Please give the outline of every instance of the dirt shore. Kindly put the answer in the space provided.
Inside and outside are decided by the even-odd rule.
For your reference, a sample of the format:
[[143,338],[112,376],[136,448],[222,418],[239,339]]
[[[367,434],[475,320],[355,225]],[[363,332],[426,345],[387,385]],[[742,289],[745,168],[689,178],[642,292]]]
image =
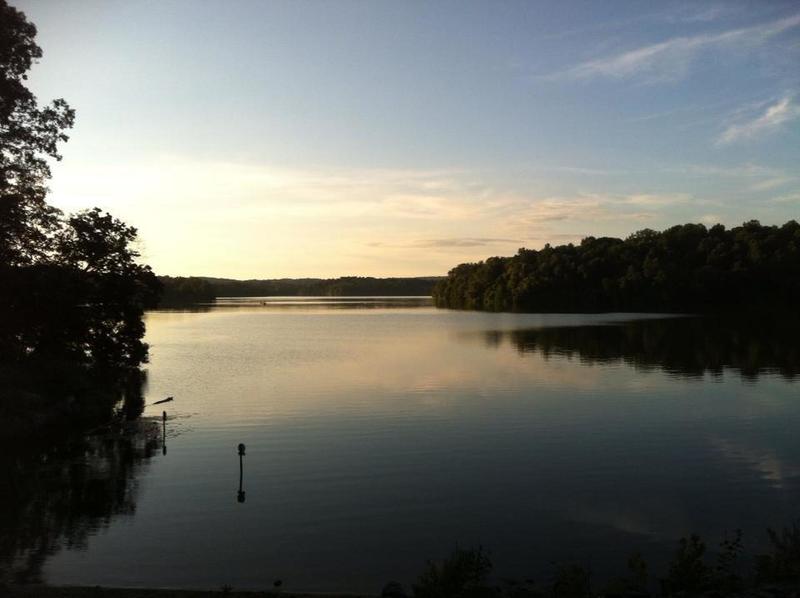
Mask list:
[[328,598],[376,598],[372,596],[347,594],[301,594],[286,592],[262,591],[238,591],[234,589],[200,590],[154,589],[109,588],[96,586],[92,587],[68,586],[61,587],[41,585],[14,585],[4,586],[0,585],[0,596],[12,598],[213,598]]

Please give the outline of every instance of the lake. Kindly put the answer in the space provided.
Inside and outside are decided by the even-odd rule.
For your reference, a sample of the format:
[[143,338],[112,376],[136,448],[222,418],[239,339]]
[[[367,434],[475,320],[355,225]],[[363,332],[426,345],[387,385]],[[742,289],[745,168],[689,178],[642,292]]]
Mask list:
[[[766,547],[766,528],[787,525],[800,516],[800,362],[793,329],[717,319],[626,314],[557,315],[462,312],[435,309],[427,299],[246,299],[182,311],[157,311],[147,314],[147,340],[151,346],[145,415],[154,426],[148,437],[123,445],[106,443],[82,452],[63,475],[81,481],[81,494],[64,502],[42,493],[41,550],[28,555],[44,580],[52,584],[267,589],[279,578],[287,591],[347,591],[377,593],[387,581],[412,582],[428,560],[445,557],[455,547],[484,546],[491,554],[497,577],[550,578],[553,562],[579,562],[600,578],[623,572],[628,555],[639,549],[659,574],[683,535],[698,532],[712,548],[738,527],[750,555]],[[161,410],[167,410],[166,439],[161,439]],[[247,445],[240,472],[239,443]],[[151,405],[170,395],[173,402]]]

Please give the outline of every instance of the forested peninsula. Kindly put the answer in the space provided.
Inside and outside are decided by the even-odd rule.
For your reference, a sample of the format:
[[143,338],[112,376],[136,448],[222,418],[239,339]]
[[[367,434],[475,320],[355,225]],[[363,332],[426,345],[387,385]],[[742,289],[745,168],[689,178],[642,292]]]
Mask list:
[[163,286],[162,305],[167,306],[177,304],[212,301],[217,297],[317,296],[333,297],[348,296],[430,296],[434,285],[444,277],[379,278],[350,276],[331,279],[308,278],[300,279],[262,279],[241,280],[206,277],[176,277],[162,276],[158,278]]
[[545,247],[539,250],[521,249],[513,257],[492,257],[480,262],[457,265],[433,290],[434,303],[440,307],[498,311],[575,312],[635,311],[708,312],[735,309],[789,307],[800,305],[800,224],[793,220],[779,226],[767,226],[754,220],[729,229],[719,223],[709,228],[701,224],[678,225],[660,232],[648,229],[637,232],[625,239],[585,237],[580,243]]

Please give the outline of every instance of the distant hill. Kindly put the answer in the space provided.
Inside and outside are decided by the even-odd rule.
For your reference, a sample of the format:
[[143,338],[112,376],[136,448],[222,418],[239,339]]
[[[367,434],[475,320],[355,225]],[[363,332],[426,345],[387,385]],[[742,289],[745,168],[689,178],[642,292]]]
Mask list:
[[465,309],[541,312],[664,311],[712,312],[723,309],[770,309],[781,306],[796,309],[800,302],[800,223],[790,221],[781,226],[767,226],[752,220],[730,230],[719,224],[708,228],[701,224],[684,224],[662,231],[642,230],[624,239],[587,237],[578,245],[545,246],[542,250],[521,249],[513,257],[492,257],[481,262],[456,266],[434,289],[433,296],[436,306]]
[[212,301],[217,297],[306,296],[430,296],[434,285],[444,277],[383,278],[363,277],[344,277],[332,279],[305,278],[301,279],[260,279],[241,280],[207,277],[176,277],[162,276],[158,278],[163,286],[162,305]]

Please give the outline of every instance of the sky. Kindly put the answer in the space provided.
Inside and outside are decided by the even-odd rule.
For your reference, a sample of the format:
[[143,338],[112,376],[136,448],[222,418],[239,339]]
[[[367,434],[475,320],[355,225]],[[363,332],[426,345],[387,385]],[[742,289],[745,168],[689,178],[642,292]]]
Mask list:
[[662,229],[688,221],[733,226],[754,218],[771,225],[800,218],[800,1],[669,2],[356,1],[178,0],[9,0],[37,25],[44,58],[31,70],[30,85],[42,103],[63,96],[77,111],[76,124],[53,172],[50,201],[67,212],[99,206],[139,229],[141,256],[160,274],[248,278],[442,275],[459,263],[595,236],[626,236],[643,228]]

